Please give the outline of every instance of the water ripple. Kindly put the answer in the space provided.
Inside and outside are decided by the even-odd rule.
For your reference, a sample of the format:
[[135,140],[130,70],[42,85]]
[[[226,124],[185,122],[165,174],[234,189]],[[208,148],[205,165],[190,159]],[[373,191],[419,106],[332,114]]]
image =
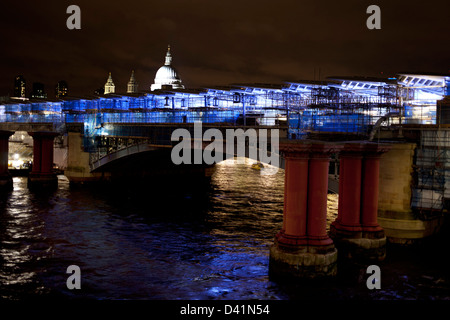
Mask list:
[[[14,178],[14,191],[0,199],[0,292],[2,298],[17,299],[33,296],[62,296],[70,298],[81,297],[99,299],[296,299],[316,297],[352,297],[356,295],[372,299],[406,299],[424,296],[424,292],[435,290],[439,299],[448,297],[449,282],[447,277],[430,278],[398,278],[406,274],[417,273],[419,269],[407,270],[402,262],[394,261],[386,273],[385,290],[368,294],[362,280],[324,288],[308,288],[272,283],[268,277],[269,248],[282,224],[284,188],[284,170],[272,176],[261,176],[259,172],[251,169],[252,160],[242,164],[226,161],[218,164],[208,192],[199,200],[191,194],[178,194],[169,189],[164,199],[149,193],[143,198],[137,198],[132,195],[122,196],[105,190],[92,188],[71,188],[64,176],[59,177],[58,191],[41,194],[29,192],[24,178]],[[82,290],[74,293],[66,288],[67,267],[73,264],[80,266],[82,273]],[[328,226],[337,216],[338,196],[328,195]]]

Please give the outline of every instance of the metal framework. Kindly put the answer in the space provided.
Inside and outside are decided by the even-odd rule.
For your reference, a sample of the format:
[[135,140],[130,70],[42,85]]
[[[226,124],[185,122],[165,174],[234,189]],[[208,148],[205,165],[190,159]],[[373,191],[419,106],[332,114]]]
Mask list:
[[[281,84],[237,84],[193,90],[161,90],[127,94],[113,94],[84,97],[65,97],[55,100],[29,100],[22,98],[0,99],[0,123],[51,123],[55,129],[64,134],[67,126],[79,125],[83,128],[85,150],[91,152],[92,157],[98,157],[113,150],[119,150],[134,143],[133,124],[168,124],[173,128],[182,123],[191,123],[199,121],[212,125],[243,126],[287,126],[289,139],[302,139],[308,134],[321,132],[365,135],[371,139],[375,130],[392,128],[404,124],[436,124],[437,102],[450,95],[450,75],[399,74],[396,78],[383,79],[356,77],[330,77],[325,81],[288,81]],[[441,211],[444,207],[450,207],[450,167],[447,163],[450,158],[450,131],[421,130],[420,147],[416,149],[415,170],[415,181],[411,206],[419,212]],[[165,136],[167,132],[158,133],[154,130],[154,135]],[[149,137],[154,143],[159,137]]]
[[416,152],[414,170],[414,182],[411,207],[415,210],[417,214],[424,218],[431,213],[441,213],[444,209],[448,209],[450,204],[450,130],[437,128],[435,129],[424,129],[420,130],[420,142]]
[[65,97],[55,100],[30,100],[15,98],[0,103],[0,122],[43,123],[54,123],[60,126],[66,123],[83,123],[87,134],[91,136],[109,134],[103,128],[103,123],[188,123],[198,121],[210,123],[224,123],[242,125],[289,125],[289,138],[302,138],[307,132],[340,132],[366,134],[377,122],[389,113],[385,126],[405,123],[428,124],[436,124],[436,102],[450,93],[450,76],[401,74],[397,78],[383,79],[356,77],[329,77],[327,81],[291,81],[280,84],[235,84],[228,86],[207,88],[195,90],[161,90],[127,94],[111,94],[99,96],[79,97]]

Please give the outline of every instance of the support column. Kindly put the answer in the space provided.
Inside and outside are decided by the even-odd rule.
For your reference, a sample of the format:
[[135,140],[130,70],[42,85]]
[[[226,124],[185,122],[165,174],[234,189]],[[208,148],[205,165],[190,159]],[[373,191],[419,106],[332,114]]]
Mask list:
[[339,230],[339,233],[349,238],[361,238],[362,234],[362,230],[360,220],[361,194],[361,175],[363,152],[363,145],[359,143],[346,143],[339,155],[340,159],[339,190],[338,216],[335,222],[333,222],[331,228]]
[[330,228],[330,234],[340,253],[340,258],[348,260],[374,261],[383,261],[386,255],[386,240],[384,232],[377,222],[379,179],[379,161],[382,153],[388,150],[387,146],[367,142],[346,144],[340,156],[341,165],[339,198],[338,217],[332,224]]
[[279,245],[291,250],[306,252],[307,240],[306,228],[308,189],[308,171],[309,145],[297,145],[294,147],[285,147],[285,181],[284,200],[283,225],[282,230],[275,236]]
[[33,137],[33,164],[32,171],[29,175],[28,180],[28,186],[30,189],[53,188],[57,188],[57,177],[53,170],[53,142],[58,133],[54,132],[29,132],[29,135]]
[[8,142],[9,144],[9,137],[15,132],[0,130],[0,191],[11,191],[13,188],[13,182],[12,177],[8,170],[8,161],[9,147]]
[[387,152],[390,148],[377,144],[366,144],[364,150],[364,160],[362,174],[362,189],[361,222],[363,233],[363,237],[368,238],[385,238],[384,231],[378,223],[378,206],[380,159],[383,153]]
[[[38,174],[41,172],[41,168],[42,148],[42,140],[33,136],[33,156],[32,169],[31,173],[35,173]],[[28,134],[32,135],[32,132]]]
[[41,141],[41,151],[42,149],[41,158],[41,173],[44,174],[52,174],[53,170],[54,147],[54,135],[53,137],[45,136]]
[[331,152],[330,146],[322,144],[318,145],[313,145],[311,152],[309,166],[308,197],[308,210],[307,227],[309,251],[314,252],[318,251],[320,252],[335,251],[333,242],[327,233],[326,227],[327,215],[328,176],[329,174],[329,160]]
[[284,153],[286,161],[285,174],[285,200],[283,228],[275,237],[274,245],[270,249],[269,275],[273,278],[301,279],[322,278],[337,275],[337,253],[332,240],[327,236],[326,227],[328,180],[329,158],[330,154],[338,150],[338,146],[330,144],[314,143],[306,141],[293,141],[280,144],[280,150]]

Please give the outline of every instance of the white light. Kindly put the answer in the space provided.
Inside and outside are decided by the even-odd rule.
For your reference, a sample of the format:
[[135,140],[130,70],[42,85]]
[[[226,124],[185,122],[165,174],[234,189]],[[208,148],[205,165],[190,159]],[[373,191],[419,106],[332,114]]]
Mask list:
[[23,160],[12,160],[14,161],[9,161],[8,165],[16,169],[20,169],[23,166],[24,162]]
[[17,160],[19,159],[19,154],[15,153],[17,154],[14,154],[14,159]]

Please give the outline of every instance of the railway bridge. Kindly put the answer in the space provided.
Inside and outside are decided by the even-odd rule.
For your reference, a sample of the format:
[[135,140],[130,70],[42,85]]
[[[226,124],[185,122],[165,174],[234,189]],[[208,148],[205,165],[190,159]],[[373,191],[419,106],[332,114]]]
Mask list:
[[[386,242],[408,243],[437,233],[450,204],[450,100],[450,76],[402,74],[397,79],[333,78],[326,81],[295,81],[280,85],[240,85],[194,91],[178,90],[126,95],[108,95],[92,98],[68,98],[58,101],[13,101],[0,105],[0,187],[10,191],[13,185],[8,169],[8,139],[16,131],[28,132],[33,140],[33,166],[28,179],[30,188],[57,187],[57,179],[52,169],[55,137],[68,149],[63,172],[73,184],[100,181],[123,182],[129,178],[156,181],[170,175],[187,177],[187,181],[207,179],[215,162],[204,159],[205,152],[213,159],[224,159],[240,155],[281,167],[285,169],[285,193],[282,226],[270,251],[270,274],[275,277],[312,278],[334,276],[337,271],[337,257],[351,260],[380,261],[386,257]],[[330,190],[339,193],[338,218],[326,229],[327,194]],[[234,136],[231,151],[224,138],[229,131],[248,133],[240,147]],[[182,145],[193,152],[186,155],[178,152]],[[177,129],[187,134],[173,137]],[[202,123],[201,129],[196,131],[196,123]],[[178,157],[174,162],[174,150]]]

